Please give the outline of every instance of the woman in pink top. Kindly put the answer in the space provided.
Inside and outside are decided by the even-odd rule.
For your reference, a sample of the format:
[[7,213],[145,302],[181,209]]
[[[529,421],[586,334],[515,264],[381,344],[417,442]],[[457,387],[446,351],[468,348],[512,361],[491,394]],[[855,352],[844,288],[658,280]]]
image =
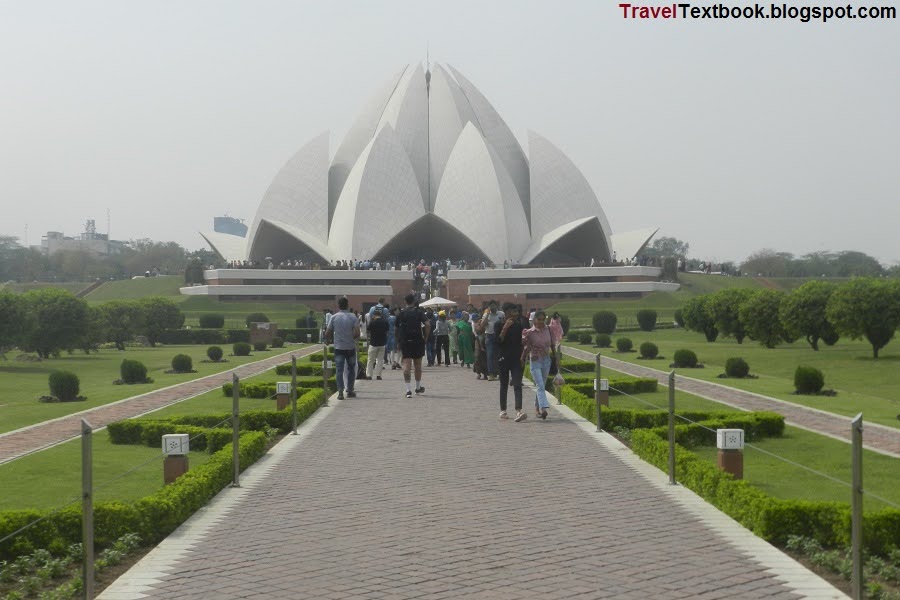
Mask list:
[[556,343],[550,328],[546,324],[546,313],[541,310],[536,312],[533,327],[523,332],[523,346],[522,361],[524,365],[526,356],[530,358],[530,369],[537,392],[537,403],[538,415],[543,419],[547,418],[549,403],[546,396],[545,384],[549,374],[553,349]]
[[554,349],[558,354],[560,345],[563,335],[563,327],[562,329],[560,314],[556,311],[552,316],[549,326],[552,335],[555,342]]

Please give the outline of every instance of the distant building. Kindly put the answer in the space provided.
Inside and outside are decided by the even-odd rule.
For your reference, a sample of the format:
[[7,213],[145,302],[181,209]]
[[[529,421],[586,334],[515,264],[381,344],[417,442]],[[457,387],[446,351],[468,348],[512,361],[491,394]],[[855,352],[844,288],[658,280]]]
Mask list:
[[248,226],[240,219],[225,215],[227,216],[214,217],[214,232],[223,233],[242,237],[246,237],[248,230]]
[[107,234],[97,233],[94,219],[86,221],[85,231],[77,237],[67,237],[61,232],[50,231],[41,239],[41,251],[47,255],[52,255],[60,251],[84,251],[98,255],[113,255],[121,253],[125,247],[122,241],[109,240]]

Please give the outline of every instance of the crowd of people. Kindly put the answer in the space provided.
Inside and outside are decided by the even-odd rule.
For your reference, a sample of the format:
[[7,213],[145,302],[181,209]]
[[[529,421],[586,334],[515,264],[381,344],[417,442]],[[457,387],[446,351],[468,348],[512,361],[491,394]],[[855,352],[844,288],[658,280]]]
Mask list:
[[235,261],[226,261],[225,268],[231,269],[307,270],[360,270],[391,271],[419,271],[419,266],[426,266],[434,271],[441,269],[448,273],[451,269],[466,270],[506,269],[527,267],[628,266],[661,266],[660,261],[657,257],[641,255],[619,260],[614,253],[609,261],[591,259],[580,264],[555,264],[523,265],[510,259],[504,260],[503,264],[497,264],[480,259],[463,258],[454,260],[447,258],[430,260],[422,259],[418,261],[404,260],[380,261],[367,259],[337,260],[325,263],[306,261],[300,258],[278,260],[267,257],[262,259]]
[[[436,311],[420,307],[417,293],[406,295],[404,308],[389,306],[382,297],[369,311],[350,310],[347,298],[339,299],[337,314],[326,309],[324,317],[323,339],[334,344],[338,399],[356,397],[355,383],[358,378],[381,380],[385,369],[402,370],[407,398],[426,393],[422,379],[423,359],[428,367],[457,365],[475,372],[476,380],[499,381],[500,419],[508,419],[507,402],[509,387],[513,388],[516,423],[528,419],[522,407],[522,383],[524,367],[528,362],[533,381],[544,382],[557,371],[559,346],[563,331],[558,312],[548,322],[546,312],[536,306],[526,312],[521,305],[506,302],[501,309],[496,301],[491,301],[481,311],[469,303],[464,311],[452,305]],[[536,385],[535,415],[546,420],[549,405],[543,385]],[[357,340],[367,338],[367,365],[357,365]]]

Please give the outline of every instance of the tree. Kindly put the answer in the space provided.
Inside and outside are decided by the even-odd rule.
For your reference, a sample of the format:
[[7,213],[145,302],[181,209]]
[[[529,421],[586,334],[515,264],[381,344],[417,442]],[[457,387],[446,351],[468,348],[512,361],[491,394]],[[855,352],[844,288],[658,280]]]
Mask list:
[[780,305],[785,295],[783,292],[767,289],[754,291],[739,308],[739,319],[748,336],[757,341],[767,348],[773,348],[785,339],[784,333],[779,318]]
[[884,269],[877,259],[861,252],[855,251],[844,251],[839,253],[834,261],[835,271],[836,275],[840,277],[876,277],[884,274]]
[[710,296],[708,306],[711,315],[715,325],[721,334],[727,337],[734,337],[738,344],[741,344],[747,333],[739,317],[740,306],[752,295],[752,291],[744,288],[724,288]]
[[833,283],[821,281],[809,281],[793,291],[784,298],[779,311],[779,318],[785,331],[793,337],[804,336],[814,351],[819,351],[818,343],[820,339],[829,338],[833,333],[833,327],[826,317],[826,306],[831,295],[836,287]]
[[80,342],[79,346],[85,354],[90,354],[91,351],[96,351],[101,343],[105,341],[104,317],[100,307],[94,306],[88,306],[88,310],[85,330]]
[[762,249],[750,255],[741,265],[741,270],[746,273],[752,276],[783,277],[789,275],[789,266],[793,259],[793,255],[785,252],[776,252],[770,249]]
[[877,359],[879,351],[892,339],[900,323],[900,284],[896,281],[887,281],[871,278],[858,278],[838,286],[831,295],[826,306],[826,316],[837,332],[855,339],[865,337],[872,347],[873,357]]
[[184,278],[185,284],[190,285],[195,283],[199,283],[201,284],[205,282],[204,273],[205,268],[203,263],[197,258],[192,258],[186,265],[184,273]]
[[710,295],[700,295],[692,298],[687,301],[681,309],[682,318],[686,329],[702,333],[704,334],[708,342],[713,342],[717,339],[719,332],[715,325],[709,305],[710,299]]
[[664,237],[657,238],[653,241],[652,245],[645,249],[644,253],[650,256],[654,256],[662,258],[667,257],[673,257],[686,259],[689,251],[689,244],[674,237]]
[[151,345],[155,346],[164,330],[181,328],[185,319],[184,315],[175,303],[167,298],[159,297],[148,297],[138,302],[143,313],[143,331]]
[[77,298],[67,291],[56,288],[45,288],[38,290],[34,290],[22,295],[24,306],[24,330],[20,346],[27,351],[35,351],[41,358],[48,358],[61,350],[69,350],[81,347],[89,325],[88,305],[84,300]]
[[142,331],[144,324],[144,310],[138,302],[132,301],[111,301],[100,305],[101,319],[106,338],[114,342],[118,350],[125,350],[125,342],[132,339]]
[[0,356],[4,355],[6,351],[18,344],[23,330],[24,312],[24,304],[19,296],[9,292],[0,292]]

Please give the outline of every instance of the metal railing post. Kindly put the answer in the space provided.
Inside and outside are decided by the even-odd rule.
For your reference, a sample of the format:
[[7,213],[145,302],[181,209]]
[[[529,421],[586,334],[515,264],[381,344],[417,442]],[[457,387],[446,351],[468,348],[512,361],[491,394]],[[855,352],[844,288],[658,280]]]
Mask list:
[[669,482],[672,486],[676,484],[675,473],[675,371],[670,371],[668,382],[668,398],[669,402],[668,409],[668,426],[669,448],[668,464]]
[[863,416],[860,412],[851,423],[852,449],[852,484],[851,507],[851,557],[852,561],[851,584],[852,597],[856,600],[861,600],[865,598],[864,588],[862,550],[863,489],[862,472],[862,450]]
[[233,399],[232,416],[233,430],[232,434],[233,452],[233,480],[232,487],[240,487],[239,436],[240,419],[239,414],[239,398],[240,392],[239,388],[240,380],[235,372],[233,375]]
[[601,366],[601,354],[598,352],[595,359],[595,398],[597,410],[597,420],[596,431],[600,433],[602,424],[600,390]]
[[86,600],[92,600],[94,596],[94,545],[93,512],[92,465],[92,426],[82,418],[81,422],[82,450],[82,500],[83,522],[83,566],[82,570],[83,590],[82,597]]
[[292,378],[291,391],[292,413],[292,434],[297,436],[297,375],[296,356],[292,354],[291,361],[291,374]]
[[328,363],[328,346],[327,341],[323,345],[322,381],[323,395],[323,405],[327,406],[329,394],[327,385],[328,371],[327,367]]

